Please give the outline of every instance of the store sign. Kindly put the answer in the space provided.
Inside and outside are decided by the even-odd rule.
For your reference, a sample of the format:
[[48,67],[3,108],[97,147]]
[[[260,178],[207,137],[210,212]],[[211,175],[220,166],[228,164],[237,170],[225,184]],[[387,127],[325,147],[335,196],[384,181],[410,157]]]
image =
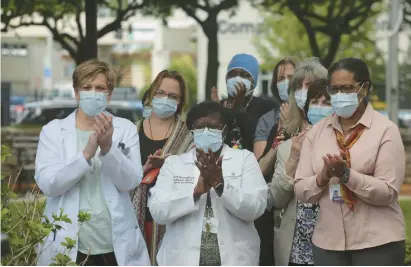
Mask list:
[[219,33],[224,34],[259,34],[261,30],[262,23],[242,22],[232,22],[225,20],[221,20],[219,23]]

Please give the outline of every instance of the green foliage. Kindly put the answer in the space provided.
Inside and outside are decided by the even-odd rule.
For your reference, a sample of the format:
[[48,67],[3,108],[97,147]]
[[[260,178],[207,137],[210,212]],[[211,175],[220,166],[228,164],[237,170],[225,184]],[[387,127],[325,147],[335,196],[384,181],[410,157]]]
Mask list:
[[[10,244],[10,253],[1,259],[1,265],[31,266],[36,265],[38,257],[36,250],[39,244],[43,244],[45,238],[51,234],[57,232],[62,229],[62,223],[73,223],[62,209],[56,214],[53,214],[51,219],[43,216],[43,212],[45,204],[44,198],[40,194],[33,190],[25,200],[18,199],[16,195],[10,188],[11,176],[8,182],[2,178],[8,176],[2,174],[1,199],[1,232],[8,235]],[[54,257],[52,266],[69,266],[76,265],[67,254],[74,248],[76,241],[67,237],[61,245],[65,248]],[[1,155],[1,162],[4,163],[11,154],[8,146],[2,146]],[[82,212],[78,215],[80,223],[90,220],[90,214]]]
[[[301,60],[310,57],[318,57],[322,60],[330,48],[332,40],[335,36],[323,32],[319,30],[315,31],[315,39],[321,54],[315,54],[311,46],[307,30],[296,15],[288,9],[284,9],[281,13],[274,6],[272,11],[265,13],[263,25],[261,29],[261,39],[257,38],[254,42],[258,52],[264,60],[263,69],[271,72],[278,61],[285,57],[295,57]],[[347,57],[357,57],[365,60],[369,66],[374,84],[384,84],[385,78],[385,72],[384,61],[380,52],[372,39],[375,35],[375,18],[370,17],[357,30],[347,34],[342,34],[338,49],[335,56],[332,61]],[[313,4],[314,12],[324,18],[327,14],[327,10],[321,5],[317,6]],[[380,98],[384,98],[385,92],[383,87],[374,86],[374,91]],[[313,25],[323,24],[315,20],[312,20]]]
[[184,78],[186,83],[186,87],[188,88],[188,102],[185,108],[191,107],[197,103],[197,69],[195,63],[190,55],[183,55],[172,59],[169,69],[178,71]]

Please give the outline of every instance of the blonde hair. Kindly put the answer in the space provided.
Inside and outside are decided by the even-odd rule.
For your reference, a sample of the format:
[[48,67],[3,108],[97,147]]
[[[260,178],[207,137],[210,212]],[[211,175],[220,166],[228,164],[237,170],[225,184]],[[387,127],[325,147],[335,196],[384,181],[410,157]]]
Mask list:
[[310,83],[316,80],[321,79],[327,79],[327,70],[320,62],[317,58],[310,58],[303,61],[298,64],[291,81],[289,100],[289,108],[288,115],[284,122],[283,126],[288,134],[294,134],[298,132],[301,128],[304,122],[305,118],[302,110],[298,106],[296,102],[295,96],[295,92],[300,89],[305,78],[307,78]]
[[179,83],[180,87],[180,102],[177,109],[176,113],[181,116],[182,111],[187,109],[188,99],[189,95],[184,78],[183,77],[178,71],[166,70],[164,70],[159,73],[150,86],[148,90],[148,94],[147,99],[146,99],[144,104],[150,106],[153,99],[156,94],[156,92],[159,88],[163,79],[166,78],[170,78],[175,80]]
[[76,91],[83,86],[88,82],[93,79],[99,74],[105,75],[108,89],[112,92],[114,87],[116,76],[114,69],[108,64],[102,61],[95,59],[91,59],[82,63],[76,67],[74,71],[72,77],[73,83],[73,87]]

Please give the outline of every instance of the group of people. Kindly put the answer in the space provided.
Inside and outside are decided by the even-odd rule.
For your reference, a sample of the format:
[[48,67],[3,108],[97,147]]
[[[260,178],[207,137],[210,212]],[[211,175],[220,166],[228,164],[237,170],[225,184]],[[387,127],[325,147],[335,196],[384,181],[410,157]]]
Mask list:
[[[355,58],[346,58],[336,61],[328,71],[316,58],[298,62],[290,57],[282,60],[274,67],[271,87],[273,99],[264,99],[254,95],[259,73],[259,62],[249,54],[237,54],[231,60],[226,74],[227,99],[220,99],[217,88],[212,89],[211,100],[194,105],[186,114],[188,93],[184,78],[176,71],[165,70],[159,73],[143,97],[144,118],[136,122],[113,116],[105,111],[114,89],[115,74],[111,66],[98,60],[90,60],[78,65],[73,74],[73,87],[80,107],[65,119],[52,121],[42,128],[37,152],[35,180],[47,199],[44,215],[48,218],[62,209],[72,223],[60,223],[61,229],[50,234],[39,247],[39,265],[50,265],[58,253],[67,253],[73,262],[90,266],[141,265],[193,265],[210,266],[233,265],[403,265],[405,256],[405,236],[404,217],[398,202],[398,195],[404,179],[405,153],[398,127],[374,109],[367,100],[373,86],[366,62]],[[68,237],[77,241],[76,246],[67,252],[61,244]],[[79,212],[89,212],[91,219],[84,222],[77,219]]]

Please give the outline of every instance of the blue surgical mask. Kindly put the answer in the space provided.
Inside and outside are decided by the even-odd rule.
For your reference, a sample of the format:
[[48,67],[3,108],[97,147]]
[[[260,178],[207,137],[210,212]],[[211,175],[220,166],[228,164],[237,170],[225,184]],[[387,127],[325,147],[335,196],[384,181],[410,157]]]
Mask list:
[[107,93],[91,91],[80,91],[79,94],[80,97],[79,104],[80,109],[88,116],[90,117],[94,117],[101,113],[101,112],[105,111],[108,101],[107,97]]
[[207,153],[209,149],[210,148],[212,152],[214,152],[218,151],[221,147],[223,143],[223,140],[222,135],[223,131],[214,129],[211,132],[210,129],[206,127],[201,131],[202,130],[193,131],[194,135],[194,142],[196,146],[197,149],[201,149],[205,152]]
[[304,108],[307,98],[307,92],[308,92],[307,88],[303,88],[295,92],[295,97],[297,105],[301,110],[304,110]]
[[252,85],[250,80],[249,80],[239,76],[228,79],[227,80],[227,92],[229,96],[234,96],[237,94],[236,85],[238,85],[242,83],[245,85],[246,91],[246,95],[248,95],[253,92],[251,87]]
[[151,107],[144,107],[143,112],[143,118],[147,118],[150,117],[152,111]]
[[151,104],[152,106],[152,110],[158,117],[163,118],[168,118],[172,116],[176,113],[178,105],[177,101],[170,99],[167,97],[160,98],[156,97],[154,97]]
[[357,93],[338,93],[330,96],[331,100],[331,104],[334,109],[336,114],[341,117],[346,118],[350,118],[355,112],[359,106],[359,102],[363,101],[362,100],[358,101],[358,92],[362,89],[362,85],[361,87]]
[[311,124],[313,125],[330,115],[334,112],[333,108],[329,106],[311,105],[310,106],[308,112],[307,117]]
[[278,83],[277,82],[277,86],[280,98],[283,101],[287,101],[288,99],[288,94],[289,82],[291,82],[287,79],[284,79],[284,80]]

